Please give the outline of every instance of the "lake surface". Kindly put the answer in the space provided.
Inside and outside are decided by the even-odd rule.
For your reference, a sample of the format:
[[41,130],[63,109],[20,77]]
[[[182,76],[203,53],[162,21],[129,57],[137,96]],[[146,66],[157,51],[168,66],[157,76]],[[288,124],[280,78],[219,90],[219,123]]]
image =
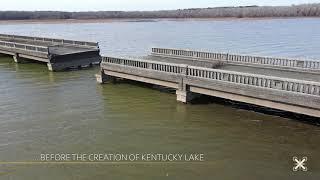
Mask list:
[[[268,115],[215,103],[188,105],[177,103],[175,95],[142,86],[124,83],[100,85],[96,83],[94,75],[98,71],[98,67],[84,70],[52,73],[48,71],[46,65],[35,63],[15,64],[11,57],[0,57],[0,161],[13,162],[38,161],[42,153],[205,153],[205,163],[102,164],[20,164],[16,165],[0,163],[0,179],[22,179],[26,180],[43,179],[104,179],[108,177],[112,179],[269,179],[320,179],[320,127],[285,118]],[[184,48],[202,50],[300,58],[320,59],[320,19],[312,18],[298,19],[232,20],[206,21],[171,21],[167,20],[152,22],[118,22],[100,23],[22,24],[0,25],[0,33],[40,36],[93,41],[99,41],[103,55],[138,56],[146,55],[152,47],[161,47]],[[309,172],[293,172],[292,156],[302,157],[307,155]]]

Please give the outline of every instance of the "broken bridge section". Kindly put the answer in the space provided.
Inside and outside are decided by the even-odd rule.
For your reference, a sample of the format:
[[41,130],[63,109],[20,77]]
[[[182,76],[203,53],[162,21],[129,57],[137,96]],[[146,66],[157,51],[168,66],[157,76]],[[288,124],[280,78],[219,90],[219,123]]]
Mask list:
[[19,36],[15,35],[0,34],[0,53],[3,54],[12,55],[15,62],[19,63],[23,61],[24,59],[38,61],[46,63],[50,71],[57,71],[64,70],[70,68],[76,68],[89,66],[100,63],[101,59],[99,46],[97,42],[90,42],[59,39],[40,37]]

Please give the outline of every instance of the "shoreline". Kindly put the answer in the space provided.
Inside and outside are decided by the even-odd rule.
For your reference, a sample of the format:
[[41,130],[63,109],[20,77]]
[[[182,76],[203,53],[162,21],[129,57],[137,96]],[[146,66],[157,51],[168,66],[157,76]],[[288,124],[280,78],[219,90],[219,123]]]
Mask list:
[[0,20],[0,25],[21,24],[54,24],[75,23],[102,23],[123,22],[149,22],[168,21],[227,21],[225,20],[232,21],[237,20],[241,21],[252,20],[261,20],[282,19],[303,19],[320,18],[320,17],[260,17],[256,18],[254,17],[250,18],[246,17],[247,18],[227,17],[221,17],[217,18],[124,18],[118,19],[120,18],[100,19],[47,19],[39,20],[35,19],[29,20]]

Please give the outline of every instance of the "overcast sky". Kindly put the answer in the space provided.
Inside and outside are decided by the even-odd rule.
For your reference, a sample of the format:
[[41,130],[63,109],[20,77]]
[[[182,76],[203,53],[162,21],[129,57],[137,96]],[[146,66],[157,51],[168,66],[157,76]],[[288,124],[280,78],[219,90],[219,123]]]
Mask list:
[[286,5],[308,3],[315,3],[320,2],[320,0],[0,0],[0,10],[46,10],[69,11],[87,11],[110,10],[124,10],[128,11],[133,10],[150,10],[171,9],[194,8],[199,8],[225,6],[255,5]]

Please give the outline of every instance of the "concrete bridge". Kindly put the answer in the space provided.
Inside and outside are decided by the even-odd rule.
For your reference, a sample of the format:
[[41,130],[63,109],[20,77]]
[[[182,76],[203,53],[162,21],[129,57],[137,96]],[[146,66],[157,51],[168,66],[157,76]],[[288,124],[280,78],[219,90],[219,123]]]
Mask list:
[[0,34],[0,54],[12,55],[15,62],[19,63],[24,59],[33,60],[43,62],[47,64],[49,70],[54,71],[63,70],[69,68],[74,68],[92,65],[101,61],[100,51],[98,43],[92,42],[77,41],[61,39],[56,39],[40,37],[36,37],[22,36],[12,35]]
[[[197,94],[201,94],[223,98],[240,102],[302,114],[320,118],[320,82],[313,80],[308,80],[251,73],[233,71],[221,69],[216,69],[212,68],[179,63],[178,59],[175,59],[175,63],[169,63],[174,57],[163,57],[162,61],[149,60],[145,58],[127,58],[103,57],[101,64],[101,70],[100,74],[96,75],[98,82],[103,83],[116,78],[121,78],[148,83],[162,86],[172,88],[176,90],[177,100],[181,102],[186,103],[193,99]],[[271,63],[268,60],[264,61],[258,61],[268,63],[267,69],[280,66],[286,66],[284,69],[288,70],[288,73],[298,73],[295,71],[300,71],[304,72],[308,69],[312,69],[317,73],[318,62],[306,62],[306,66],[297,62],[285,61],[289,63],[281,64],[282,60],[276,63]],[[310,76],[318,77],[320,75],[314,74],[310,74]],[[152,52],[155,53],[155,48]],[[185,62],[183,59],[181,62]]]

